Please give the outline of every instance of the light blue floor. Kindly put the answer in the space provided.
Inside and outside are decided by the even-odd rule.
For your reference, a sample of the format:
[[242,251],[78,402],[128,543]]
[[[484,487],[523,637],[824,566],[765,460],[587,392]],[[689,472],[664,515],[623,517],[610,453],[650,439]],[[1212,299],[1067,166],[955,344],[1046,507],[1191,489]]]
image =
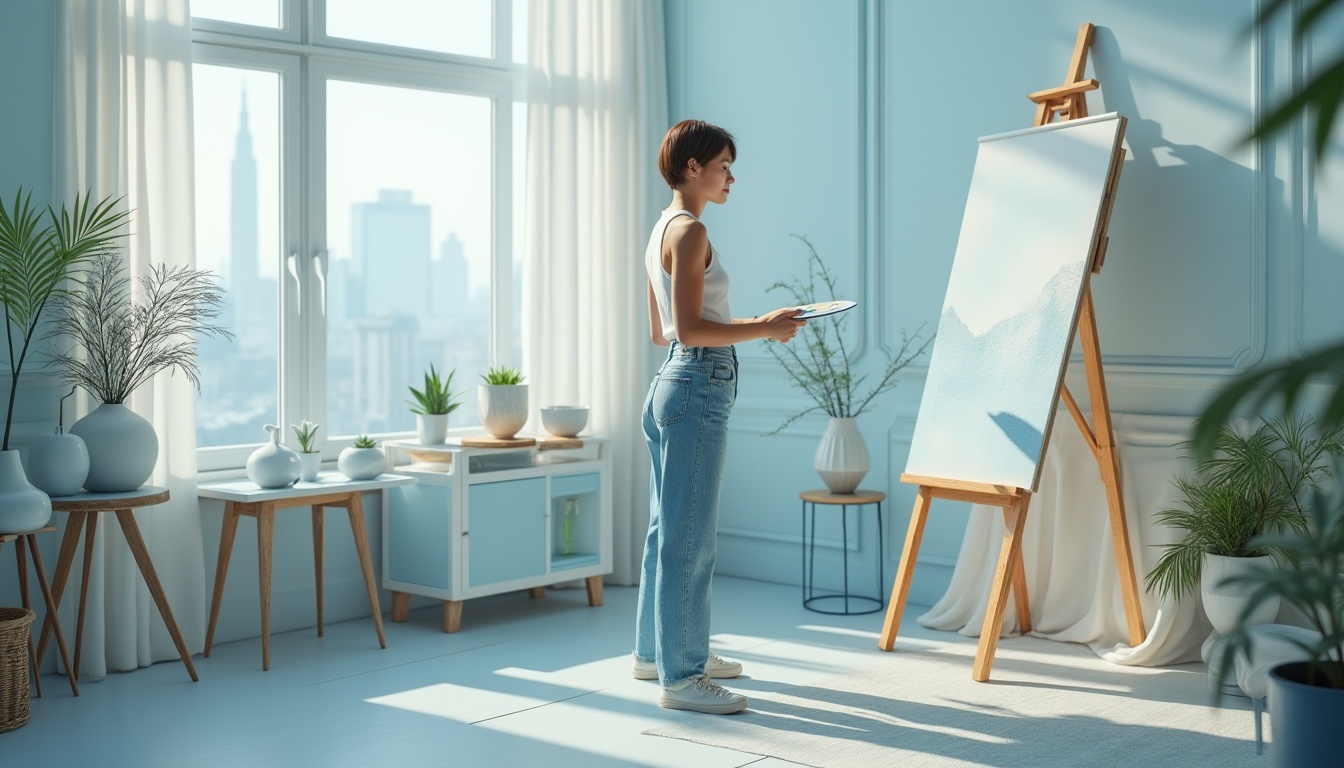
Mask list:
[[[712,716],[660,709],[656,683],[631,680],[629,667],[636,594],[633,588],[607,586],[603,607],[589,608],[584,589],[553,589],[536,601],[523,592],[466,602],[460,633],[443,634],[437,607],[412,611],[408,623],[385,622],[388,648],[379,650],[371,618],[328,625],[323,638],[310,629],[272,636],[270,672],[262,672],[259,639],[216,645],[210,658],[194,657],[201,681],[192,684],[181,662],[165,662],[98,681],[83,679],[76,699],[60,676],[45,675],[43,699],[33,698],[31,722],[0,737],[0,766],[22,767],[353,766],[531,766],[591,768],[631,766],[782,768],[791,764],[772,758],[645,735],[641,731],[671,722]],[[818,614],[802,609],[800,588],[718,576],[715,581],[713,649],[744,663],[747,675],[729,685],[741,693],[790,687],[874,663],[883,613],[849,617]],[[920,629],[912,619],[922,610],[909,606],[900,636],[972,642],[955,634]]]

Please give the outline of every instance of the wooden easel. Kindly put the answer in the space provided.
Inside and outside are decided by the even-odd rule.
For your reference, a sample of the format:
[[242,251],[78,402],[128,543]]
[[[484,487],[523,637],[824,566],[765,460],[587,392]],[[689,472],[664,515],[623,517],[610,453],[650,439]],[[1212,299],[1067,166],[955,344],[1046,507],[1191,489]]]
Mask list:
[[[1003,507],[1005,531],[972,674],[974,681],[988,681],[1002,623],[1002,617],[1010,588],[1014,591],[1020,629],[1025,634],[1032,628],[1022,556],[1022,538],[1031,492],[1022,488],[902,474],[902,481],[919,487],[879,644],[883,651],[892,651],[913,575],[917,554],[931,501],[936,498]],[[1145,634],[1120,485],[1120,470],[1110,417],[1090,286],[1089,274],[1100,272],[1108,242],[1107,231],[1124,153],[1119,151],[1114,159],[1094,241],[1090,273],[1085,273],[1077,331],[1081,342],[1095,429],[1089,424],[1066,386],[1061,387],[1062,397],[1097,460],[1107,499],[1131,647],[1143,642]],[[1095,27],[1089,23],[1081,26],[1064,85],[1028,94],[1037,107],[1034,126],[1050,124],[1057,116],[1063,121],[1087,116],[1085,93],[1098,87],[1097,79],[1082,79]]]

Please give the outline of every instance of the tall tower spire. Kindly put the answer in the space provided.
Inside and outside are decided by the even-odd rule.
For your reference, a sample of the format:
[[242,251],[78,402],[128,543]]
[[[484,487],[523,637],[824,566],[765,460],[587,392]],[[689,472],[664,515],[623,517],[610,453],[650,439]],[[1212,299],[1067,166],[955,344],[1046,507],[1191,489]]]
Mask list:
[[253,152],[252,136],[249,129],[246,93],[243,89],[238,129],[231,169],[230,246],[230,292],[235,298],[238,313],[235,320],[241,346],[245,349],[265,339],[265,329],[256,327],[257,322],[266,316],[263,307],[257,305],[258,300],[265,301],[265,296],[259,296],[258,254],[259,246],[257,165]]

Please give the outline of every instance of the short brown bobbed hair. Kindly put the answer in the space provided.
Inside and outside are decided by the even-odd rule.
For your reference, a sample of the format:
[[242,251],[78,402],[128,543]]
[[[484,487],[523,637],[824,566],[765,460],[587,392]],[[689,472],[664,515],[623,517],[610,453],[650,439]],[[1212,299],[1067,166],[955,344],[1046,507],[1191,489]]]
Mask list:
[[726,147],[735,161],[736,149],[733,136],[723,128],[701,120],[684,120],[671,127],[663,140],[658,157],[659,170],[670,187],[675,188],[687,180],[686,169],[691,158],[703,165],[715,159]]

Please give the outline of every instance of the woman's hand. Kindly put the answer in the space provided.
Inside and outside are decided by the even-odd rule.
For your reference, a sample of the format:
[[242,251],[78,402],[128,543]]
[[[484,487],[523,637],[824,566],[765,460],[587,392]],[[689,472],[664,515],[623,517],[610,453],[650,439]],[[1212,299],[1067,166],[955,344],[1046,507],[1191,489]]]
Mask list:
[[761,324],[764,337],[781,342],[788,342],[795,336],[799,329],[807,324],[806,320],[794,318],[803,311],[796,307],[788,307],[775,310],[758,318],[757,322]]

